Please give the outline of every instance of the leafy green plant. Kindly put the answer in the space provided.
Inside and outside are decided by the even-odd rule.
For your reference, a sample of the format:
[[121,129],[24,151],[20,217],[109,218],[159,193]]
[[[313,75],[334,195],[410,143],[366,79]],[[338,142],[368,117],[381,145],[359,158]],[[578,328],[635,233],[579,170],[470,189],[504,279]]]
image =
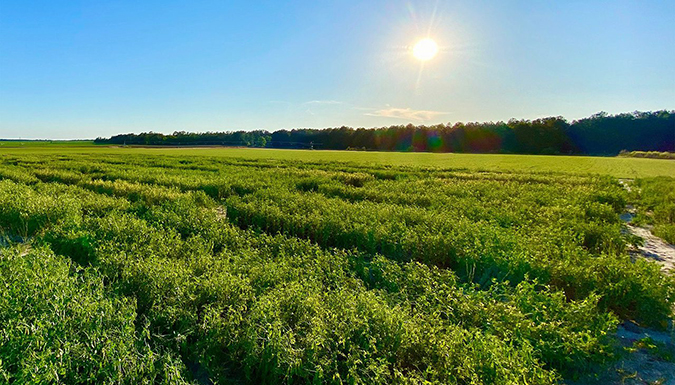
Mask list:
[[6,383],[55,383],[84,384],[95,383],[118,384],[185,383],[186,368],[174,355],[152,351],[137,331],[135,306],[132,299],[111,297],[95,270],[77,269],[66,259],[56,256],[47,249],[4,248],[0,252],[0,318],[2,329],[0,336],[0,378]]
[[[5,247],[0,262],[0,286],[12,288],[1,293],[0,320],[12,326],[0,338],[0,377],[19,383],[36,367],[35,382],[174,383],[193,380],[202,383],[348,383],[553,384],[562,377],[584,373],[614,357],[609,337],[621,317],[660,327],[672,314],[675,283],[651,262],[631,260],[624,248],[635,240],[623,234],[619,218],[629,195],[611,178],[593,175],[503,171],[473,171],[440,167],[379,165],[351,162],[250,159],[201,156],[153,155],[131,152],[124,155],[67,153],[55,155],[12,154],[0,156],[0,225],[7,239],[30,242],[34,250],[27,254]],[[630,200],[641,199],[644,216],[668,226],[670,179],[640,181],[644,187],[631,193]],[[76,348],[67,360],[53,352]],[[39,330],[26,338],[18,330]]]

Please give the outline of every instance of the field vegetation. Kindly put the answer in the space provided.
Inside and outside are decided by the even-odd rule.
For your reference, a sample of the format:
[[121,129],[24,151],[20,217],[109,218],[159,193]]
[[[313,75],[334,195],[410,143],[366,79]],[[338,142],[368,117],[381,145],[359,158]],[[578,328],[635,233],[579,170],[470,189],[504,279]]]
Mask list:
[[[612,335],[620,321],[628,319],[649,327],[666,328],[672,316],[675,282],[650,261],[632,260],[625,250],[634,239],[623,233],[619,214],[633,201],[666,240],[673,228],[674,178],[654,175],[649,167],[628,193],[614,176],[577,172],[542,172],[522,163],[520,169],[432,164],[359,161],[350,154],[322,153],[330,158],[291,159],[300,152],[259,150],[253,156],[231,157],[217,152],[74,148],[2,152],[0,156],[0,226],[3,232],[0,259],[0,379],[9,383],[351,383],[549,384],[575,377],[616,358]],[[614,159],[638,174],[644,162],[668,163],[656,159]]]
[[653,226],[653,233],[671,244],[675,244],[675,179],[666,177],[657,177],[638,180],[632,192],[632,198],[638,204],[639,212],[636,222]]
[[83,142],[72,142],[78,144],[61,146],[59,143],[31,142],[31,146],[17,147],[0,147],[2,154],[20,156],[51,156],[62,155],[86,157],[92,155],[97,157],[108,156],[116,157],[131,155],[137,156],[141,155],[208,158],[218,162],[220,158],[232,158],[265,161],[299,161],[313,163],[332,163],[350,167],[355,165],[372,164],[384,167],[403,167],[462,170],[469,172],[507,172],[546,173],[582,175],[606,175],[618,178],[629,179],[675,175],[675,163],[647,158],[572,156],[547,156],[508,154],[480,154],[450,153],[436,154],[421,152],[393,152],[357,151],[346,153],[342,151],[315,151],[284,149],[266,149],[211,147],[136,147],[104,146]]
[[675,160],[675,153],[666,151],[662,152],[656,151],[623,151],[619,153],[619,156],[626,157],[644,158],[663,159]]

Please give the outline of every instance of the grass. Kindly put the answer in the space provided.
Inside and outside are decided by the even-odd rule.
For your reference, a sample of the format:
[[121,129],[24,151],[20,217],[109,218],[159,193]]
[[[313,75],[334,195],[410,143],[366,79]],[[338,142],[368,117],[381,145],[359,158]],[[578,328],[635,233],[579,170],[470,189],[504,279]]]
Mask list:
[[636,178],[675,175],[675,162],[663,161],[656,159],[617,157],[518,155],[486,154],[453,154],[382,152],[314,151],[300,150],[229,148],[144,148],[134,147],[120,148],[90,145],[86,142],[73,142],[79,145],[63,146],[59,144],[43,144],[39,142],[32,142],[29,147],[15,148],[0,147],[0,153],[10,154],[14,153],[43,154],[69,153],[74,154],[108,154],[112,155],[129,154],[182,156],[204,156],[251,159],[266,159],[320,162],[372,163],[381,165],[427,167],[436,168],[495,171],[551,172],[564,173],[609,175],[619,178]]
[[92,147],[95,143],[91,140],[0,140],[0,149],[15,148],[26,149],[31,148],[46,149],[50,149],[68,147]]

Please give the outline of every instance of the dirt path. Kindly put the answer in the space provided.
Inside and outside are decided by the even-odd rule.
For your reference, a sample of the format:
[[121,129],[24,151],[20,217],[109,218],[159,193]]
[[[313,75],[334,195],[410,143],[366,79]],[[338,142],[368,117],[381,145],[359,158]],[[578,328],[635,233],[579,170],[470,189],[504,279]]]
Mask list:
[[[616,384],[629,385],[646,384],[675,385],[675,363],[672,358],[675,354],[675,343],[672,326],[669,331],[659,331],[641,327],[629,321],[625,321],[618,327],[616,336],[620,347],[632,351],[617,362],[612,368],[609,374],[598,379],[598,384]],[[586,384],[594,383],[590,381]]]
[[[563,381],[569,385],[589,385],[594,384],[629,385],[646,384],[675,385],[675,330],[671,324],[666,332],[643,328],[630,321],[624,321],[617,329],[615,337],[619,347],[629,352],[605,372],[594,378],[587,378],[576,381]],[[620,218],[626,223],[626,232],[642,239],[643,245],[629,248],[628,253],[635,258],[643,258],[660,264],[663,272],[667,274],[675,274],[675,246],[669,244],[651,233],[650,228],[635,226],[630,223],[636,214],[635,208],[629,204]],[[632,180],[623,179],[618,182],[630,193]]]
[[[662,267],[662,271],[669,273],[675,273],[675,246],[668,243],[658,237],[654,236],[651,232],[651,228],[645,227],[635,226],[631,223],[636,214],[636,209],[631,205],[627,205],[626,210],[620,217],[626,224],[626,231],[631,234],[640,238],[643,240],[643,245],[636,247],[632,247],[628,250],[630,255],[634,257],[639,257],[659,263]],[[630,181],[626,180],[620,180],[619,182],[627,191],[631,191]]]
[[660,238],[654,236],[648,228],[633,226],[628,224],[627,228],[630,233],[643,239],[644,241],[643,245],[636,248],[632,248],[628,251],[632,256],[645,258],[645,259],[654,261],[662,265],[662,271],[669,273],[675,273],[675,246],[667,243]]
[[664,385],[675,385],[675,362],[666,358],[675,354],[675,347],[672,335],[666,332],[660,332],[650,329],[642,328],[628,321],[618,327],[616,337],[620,348],[632,351],[609,367],[601,369],[597,376],[589,376],[576,380],[565,380],[561,383],[567,385],[641,385],[645,384]]
[[[664,332],[640,327],[629,321],[625,321],[618,327],[616,337],[621,347],[635,350],[617,362],[610,374],[602,379],[601,383],[616,384],[654,384],[675,385],[675,362],[672,358],[675,353],[675,331],[672,325]],[[634,206],[628,205],[625,213],[620,216],[625,223],[627,232],[642,239],[644,244],[636,247],[632,247],[627,251],[635,258],[642,258],[653,261],[661,265],[662,271],[667,274],[675,274],[675,247],[661,239],[653,235],[650,228],[637,226],[630,224],[636,213]],[[630,193],[632,186],[632,180],[619,180],[621,185]],[[658,347],[650,349],[639,341],[648,341],[647,343]],[[665,360],[664,354],[671,357]]]

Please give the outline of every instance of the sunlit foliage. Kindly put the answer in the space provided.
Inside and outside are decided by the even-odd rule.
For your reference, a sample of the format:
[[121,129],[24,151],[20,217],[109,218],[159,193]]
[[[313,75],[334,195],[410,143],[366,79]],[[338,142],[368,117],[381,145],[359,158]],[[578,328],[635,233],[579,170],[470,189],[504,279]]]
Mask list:
[[5,326],[0,333],[0,377],[8,382],[119,383],[417,383],[552,384],[562,376],[574,376],[612,358],[611,334],[622,317],[659,328],[672,314],[674,282],[650,262],[630,260],[619,216],[629,200],[641,199],[656,210],[671,203],[653,200],[649,181],[642,182],[644,197],[633,198],[610,177],[528,172],[481,172],[425,167],[152,155],[73,155],[5,155],[0,158],[0,226],[4,236],[0,262],[0,320]]

